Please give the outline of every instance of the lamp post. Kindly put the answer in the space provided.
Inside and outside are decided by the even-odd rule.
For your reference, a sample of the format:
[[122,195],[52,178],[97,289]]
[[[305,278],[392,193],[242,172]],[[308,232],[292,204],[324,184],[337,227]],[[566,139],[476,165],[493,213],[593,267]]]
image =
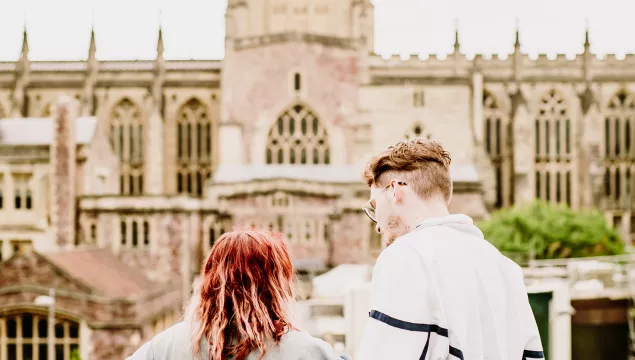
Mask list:
[[36,305],[48,306],[48,317],[47,346],[48,360],[55,360],[54,351],[54,338],[55,306],[55,289],[51,288],[50,287],[48,296],[43,295],[39,296],[34,300]]

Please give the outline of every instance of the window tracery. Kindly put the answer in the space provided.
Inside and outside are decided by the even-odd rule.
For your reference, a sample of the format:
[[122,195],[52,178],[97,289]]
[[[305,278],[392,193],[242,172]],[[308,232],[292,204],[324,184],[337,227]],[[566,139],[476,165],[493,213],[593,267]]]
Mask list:
[[616,203],[617,207],[625,207],[628,201],[632,202],[631,190],[633,186],[633,181],[631,174],[635,169],[633,163],[635,159],[635,151],[633,144],[635,125],[635,96],[624,90],[620,90],[610,98],[607,107],[604,122],[604,148],[606,161],[605,180],[605,195]]
[[[0,317],[0,354],[4,354],[9,359],[45,359],[49,358],[62,359],[71,359],[75,356],[79,356],[80,340],[80,325],[76,322],[60,318],[55,319],[54,332],[49,334],[48,316],[44,314],[24,312]],[[55,337],[54,355],[48,358],[48,337]]]
[[181,107],[177,116],[177,132],[176,136],[177,140],[177,160],[176,187],[177,193],[185,193],[197,196],[204,196],[205,181],[210,178],[212,167],[212,158],[213,124],[207,108],[199,99],[192,98]]
[[112,112],[110,120],[109,134],[110,142],[114,151],[120,157],[120,193],[124,195],[138,195],[143,193],[144,153],[144,129],[145,121],[141,114],[140,108],[129,99],[125,98],[116,104]]
[[150,226],[149,219],[139,216],[127,216],[120,219],[120,242],[122,248],[148,248],[150,245],[152,232]]
[[571,165],[572,151],[572,125],[567,102],[561,93],[553,89],[541,96],[534,127],[535,135],[535,162],[536,166],[535,185],[536,197],[545,201],[572,204],[572,185],[571,174],[573,170]]
[[297,104],[288,109],[279,117],[274,125],[269,131],[266,152],[266,164],[330,164],[330,149],[327,132],[316,115],[308,108],[299,104]]

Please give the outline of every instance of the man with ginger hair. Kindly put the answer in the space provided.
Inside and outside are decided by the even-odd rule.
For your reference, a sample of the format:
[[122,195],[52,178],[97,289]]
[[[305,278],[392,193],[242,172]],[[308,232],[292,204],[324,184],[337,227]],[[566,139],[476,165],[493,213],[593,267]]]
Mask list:
[[503,255],[485,239],[470,217],[462,214],[450,214],[448,208],[452,193],[452,182],[450,176],[451,155],[438,143],[422,138],[399,143],[378,154],[368,163],[363,176],[371,191],[370,200],[364,211],[376,224],[376,231],[386,237],[388,246],[378,258],[373,272],[370,316],[362,340],[357,360],[411,359],[436,360],[471,359],[504,360],[531,360],[544,358],[539,332],[528,299],[521,268]]

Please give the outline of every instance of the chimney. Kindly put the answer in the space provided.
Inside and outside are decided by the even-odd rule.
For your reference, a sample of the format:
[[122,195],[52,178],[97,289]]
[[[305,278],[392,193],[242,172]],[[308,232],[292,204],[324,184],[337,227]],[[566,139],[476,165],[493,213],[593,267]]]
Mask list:
[[73,98],[62,96],[55,105],[52,113],[53,127],[52,141],[50,146],[51,186],[51,218],[55,244],[59,249],[68,249],[75,245],[76,189],[76,148],[75,125],[79,105]]

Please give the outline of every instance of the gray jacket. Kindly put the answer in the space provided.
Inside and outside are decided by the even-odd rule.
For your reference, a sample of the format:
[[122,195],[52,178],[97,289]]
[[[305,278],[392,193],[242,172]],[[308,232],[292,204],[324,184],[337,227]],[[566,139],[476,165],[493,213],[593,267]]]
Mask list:
[[[280,343],[276,345],[267,344],[267,352],[262,360],[350,360],[349,356],[337,356],[331,346],[322,340],[300,331],[291,331],[282,336]],[[126,360],[194,360],[191,351],[191,333],[185,322],[180,322],[158,334],[151,340],[142,346],[131,356]],[[260,351],[253,351],[246,360],[257,360],[260,356]],[[207,346],[205,342],[201,346],[203,360],[208,360],[206,352]]]

